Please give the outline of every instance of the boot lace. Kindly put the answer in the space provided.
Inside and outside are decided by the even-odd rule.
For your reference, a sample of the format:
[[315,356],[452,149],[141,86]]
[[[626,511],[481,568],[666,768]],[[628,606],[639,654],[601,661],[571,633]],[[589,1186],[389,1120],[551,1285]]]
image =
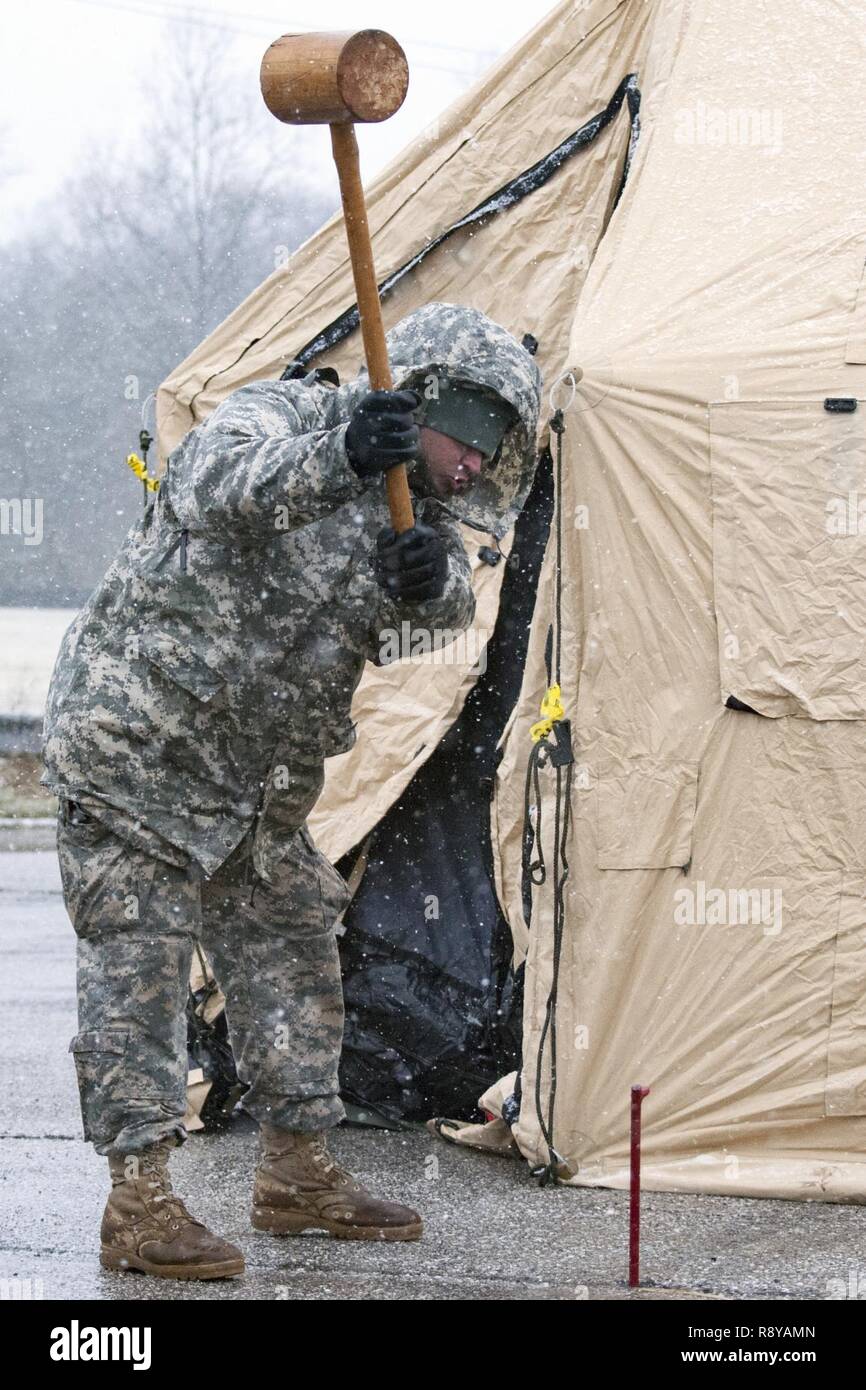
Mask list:
[[146,1197],[144,1202],[146,1209],[150,1215],[173,1230],[179,1231],[186,1225],[200,1226],[202,1223],[196,1221],[188,1211],[182,1199],[170,1189],[166,1189],[150,1180],[147,1185],[156,1191]]
[[351,1187],[355,1190],[360,1190],[359,1184],[355,1183],[353,1177],[332,1156],[323,1140],[318,1139],[311,1142],[310,1149],[313,1162],[322,1166],[323,1173],[327,1176],[333,1174],[342,1185]]

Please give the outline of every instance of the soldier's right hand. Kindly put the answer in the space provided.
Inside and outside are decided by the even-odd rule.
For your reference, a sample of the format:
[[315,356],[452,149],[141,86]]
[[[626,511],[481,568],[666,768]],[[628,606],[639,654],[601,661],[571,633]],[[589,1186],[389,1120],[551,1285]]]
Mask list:
[[420,444],[420,431],[413,414],[420,404],[420,398],[413,390],[396,391],[373,391],[364,396],[352,414],[345,438],[345,446],[349,463],[360,477],[367,478],[387,472],[391,468],[400,464],[408,464],[418,456]]

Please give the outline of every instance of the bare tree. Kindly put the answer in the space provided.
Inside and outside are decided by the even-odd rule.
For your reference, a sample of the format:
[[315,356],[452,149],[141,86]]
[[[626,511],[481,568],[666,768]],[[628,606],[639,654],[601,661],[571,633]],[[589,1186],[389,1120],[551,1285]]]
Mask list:
[[[239,82],[218,36],[206,34],[193,46],[175,41],[168,49],[157,79],[148,89],[149,118],[138,146],[127,160],[122,179],[99,177],[98,166],[109,162],[97,152],[86,174],[74,182],[67,195],[74,225],[85,242],[123,260],[125,274],[133,281],[144,279],[143,296],[167,296],[182,307],[197,335],[212,327],[237,298],[238,285],[249,279],[243,268],[256,263],[256,280],[273,267],[274,246],[293,242],[324,219],[336,203],[296,170],[287,178],[287,139],[279,140],[257,91]],[[308,132],[291,132],[296,144],[308,140]]]
[[159,75],[145,93],[150,116],[134,149],[126,152],[104,141],[61,192],[50,199],[26,240],[0,250],[0,336],[6,381],[0,439],[1,494],[39,495],[45,499],[44,543],[17,552],[18,565],[4,565],[0,603],[75,603],[86,597],[141,503],[141,488],[122,462],[137,442],[143,403],[173,366],[274,268],[277,246],[296,246],[327,217],[336,202],[302,175],[286,178],[286,148],[258,96],[231,71],[220,46],[205,32],[170,28]]

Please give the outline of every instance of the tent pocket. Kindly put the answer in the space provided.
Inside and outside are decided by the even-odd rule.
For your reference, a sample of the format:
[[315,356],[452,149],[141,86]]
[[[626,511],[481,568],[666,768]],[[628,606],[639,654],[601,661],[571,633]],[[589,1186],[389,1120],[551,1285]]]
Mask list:
[[825,1092],[825,1114],[835,1116],[866,1116],[866,981],[866,883],[852,878],[844,882],[840,898],[833,967],[832,996],[827,1056],[827,1076]]
[[697,764],[660,762],[631,763],[627,769],[601,768],[597,778],[597,866],[602,870],[684,867],[691,859],[697,787]]
[[849,333],[846,344],[845,361],[850,364],[866,364],[866,264],[864,266],[859,285]]
[[866,718],[866,409],[863,402],[841,401],[842,409],[827,409],[823,399],[810,401],[759,401],[712,404],[710,413],[713,526],[713,586],[718,633],[722,704],[732,698],[740,705],[767,717],[795,716],[819,720]]

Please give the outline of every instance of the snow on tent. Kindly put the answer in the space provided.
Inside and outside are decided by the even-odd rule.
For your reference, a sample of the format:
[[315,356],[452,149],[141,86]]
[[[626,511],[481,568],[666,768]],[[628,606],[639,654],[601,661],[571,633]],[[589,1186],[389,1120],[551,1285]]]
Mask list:
[[[476,305],[519,335],[531,331],[553,400],[539,448],[551,440],[557,503],[538,582],[529,640],[499,746],[488,826],[496,893],[525,976],[521,1056],[480,1102],[498,1119],[443,1127],[455,1142],[517,1149],[535,1169],[572,1171],[574,1184],[623,1186],[627,1180],[630,1085],[644,1082],[644,1181],[649,1188],[843,1200],[866,1198],[866,669],[863,652],[866,419],[866,112],[858,97],[864,50],[860,5],[834,0],[799,8],[737,0],[593,0],[559,7],[370,187],[370,214],[387,324],[432,298]],[[367,672],[356,699],[359,744],[333,763],[313,829],[332,858],[357,848],[372,831],[380,917],[415,914],[396,951],[428,950],[448,980],[448,951],[474,932],[472,893],[445,918],[425,922],[423,905],[387,902],[388,847],[375,837],[469,708],[474,672],[464,666],[400,664]],[[290,361],[355,369],[360,359],[349,270],[339,221],[313,237],[180,366],[159,393],[162,450],[167,451],[229,391],[256,377],[278,377]],[[478,583],[480,629],[492,628],[505,568],[479,559],[481,537],[466,533]],[[559,683],[564,714],[533,742],[544,692]],[[470,863],[453,854],[440,873],[466,883]],[[461,822],[463,787],[456,777],[451,818]]]

